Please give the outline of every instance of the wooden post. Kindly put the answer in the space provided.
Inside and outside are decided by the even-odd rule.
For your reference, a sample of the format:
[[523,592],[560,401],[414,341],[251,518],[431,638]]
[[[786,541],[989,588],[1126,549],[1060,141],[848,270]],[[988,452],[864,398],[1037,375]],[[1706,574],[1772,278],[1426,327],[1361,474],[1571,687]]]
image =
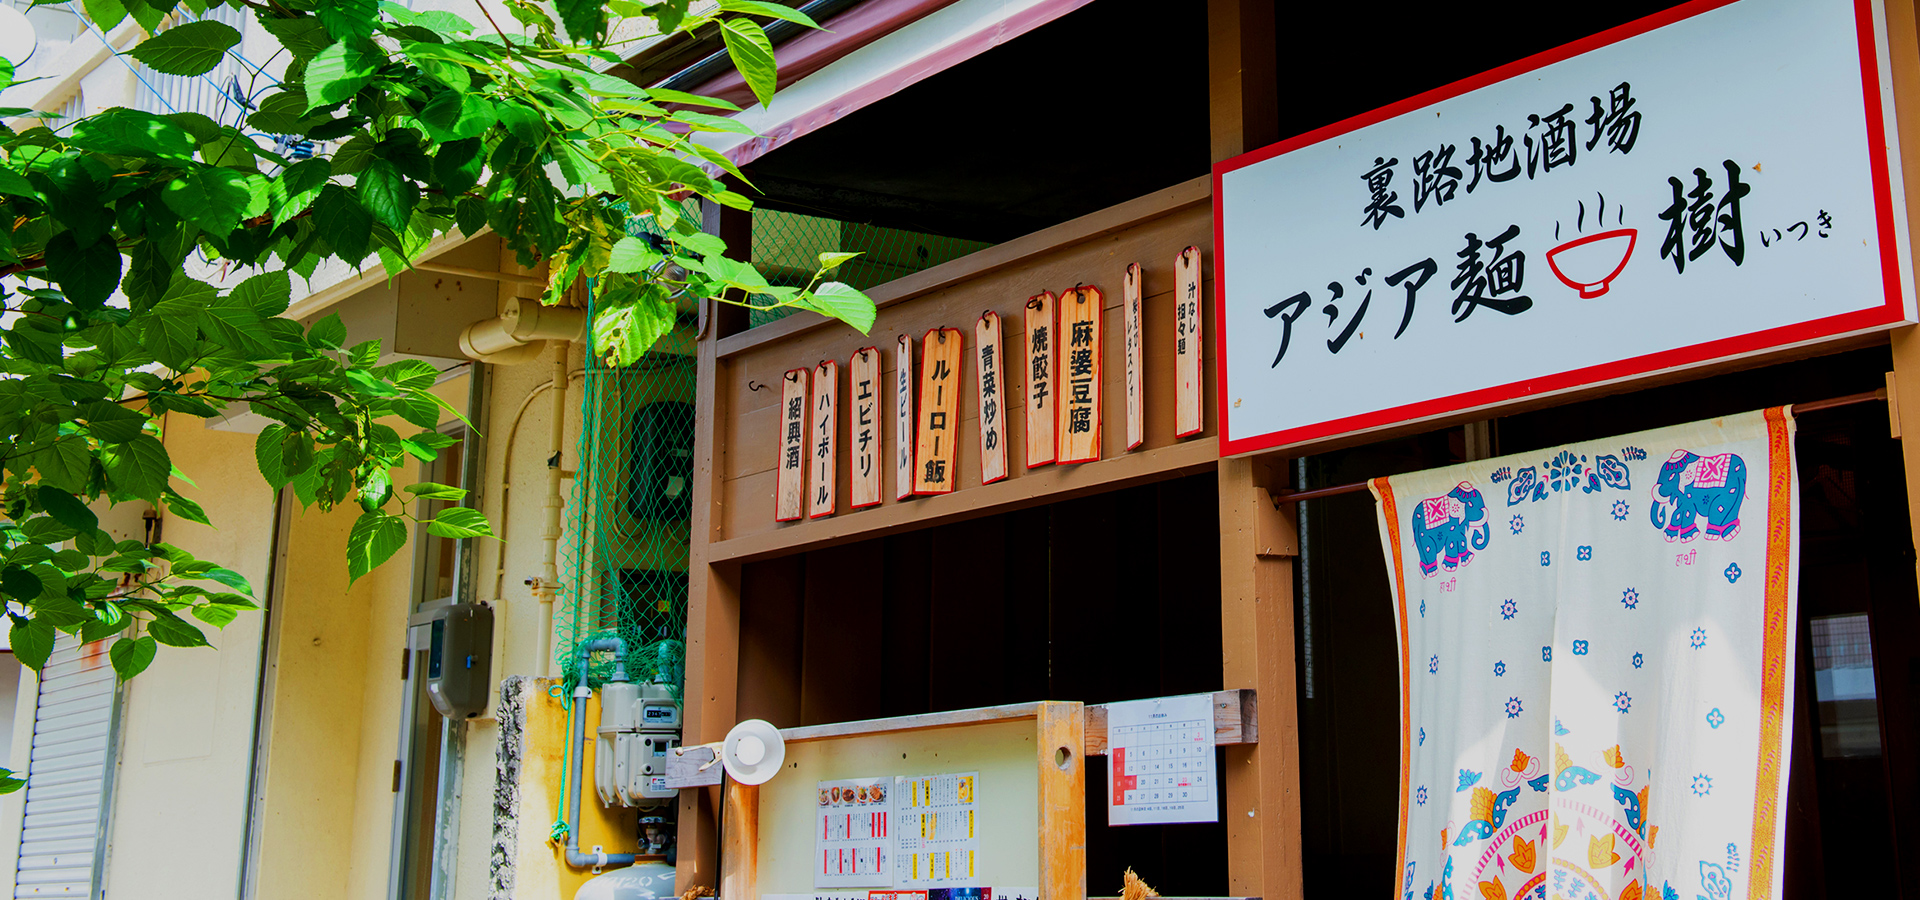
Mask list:
[[[1920,241],[1920,193],[1920,160],[1915,151],[1920,148],[1920,29],[1914,3],[1897,1],[1885,4],[1887,34],[1888,63],[1892,71],[1893,97],[1902,152],[1901,168],[1908,210],[1910,240]],[[1893,331],[1891,344],[1893,369],[1888,382],[1890,414],[1900,425],[1910,522],[1920,523],[1920,328],[1909,327]]]
[[1227,805],[1220,811],[1228,829],[1229,895],[1285,900],[1303,897],[1293,590],[1294,508],[1275,510],[1262,473],[1266,466],[1246,457],[1219,461],[1223,686],[1226,690],[1254,688],[1264,712],[1259,743],[1226,747],[1224,769]]
[[725,813],[723,863],[725,867],[720,879],[719,896],[729,898],[757,898],[757,855],[759,823],[760,789],[758,785],[745,785],[728,780],[725,785]]
[[[740,565],[732,563],[711,564],[706,549],[723,536],[718,506],[727,450],[724,423],[730,419],[730,402],[719,391],[721,363],[715,351],[717,341],[747,329],[746,310],[709,301],[696,352],[696,412],[686,660],[683,699],[683,741],[690,745],[720,740],[734,723],[737,694],[740,617]],[[718,887],[717,822],[722,798],[718,788],[683,790],[678,798],[676,882],[684,888],[695,885]],[[748,212],[706,203],[704,230],[727,241],[730,255],[740,260],[748,256],[751,224]]]
[[1210,128],[1213,160],[1219,161],[1278,141],[1278,84],[1276,74],[1275,5],[1269,0],[1208,0]]
[[1085,747],[1085,710],[1080,702],[1044,702],[1039,705],[1037,726],[1039,765],[1039,827],[1041,847],[1039,900],[1085,900],[1087,893],[1086,830],[1085,809],[1086,794]]

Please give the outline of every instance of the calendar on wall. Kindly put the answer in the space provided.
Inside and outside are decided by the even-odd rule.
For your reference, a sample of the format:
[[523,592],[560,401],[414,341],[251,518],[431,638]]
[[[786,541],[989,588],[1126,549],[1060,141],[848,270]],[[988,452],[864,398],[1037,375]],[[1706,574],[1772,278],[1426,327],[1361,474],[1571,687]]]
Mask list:
[[1212,697],[1209,693],[1108,704],[1108,820],[1110,825],[1150,824],[1218,821],[1218,808]]

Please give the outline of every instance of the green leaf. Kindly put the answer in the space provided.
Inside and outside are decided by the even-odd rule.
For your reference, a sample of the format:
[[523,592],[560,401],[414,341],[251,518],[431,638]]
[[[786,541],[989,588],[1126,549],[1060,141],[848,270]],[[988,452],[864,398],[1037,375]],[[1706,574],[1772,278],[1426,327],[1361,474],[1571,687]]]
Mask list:
[[247,116],[247,124],[255,130],[275,134],[296,134],[304,132],[308,122],[307,111],[309,107],[308,99],[303,90],[284,90],[275,92],[261,100],[258,109]]
[[645,270],[665,257],[654,250],[648,240],[638,236],[630,235],[623,238],[611,248],[607,269],[612,272],[629,273],[637,273]]
[[373,217],[354,196],[338,185],[328,184],[315,202],[312,218],[317,230],[335,249],[343,260],[356,266],[367,257],[371,249]]
[[83,492],[91,474],[92,456],[85,441],[77,437],[69,437],[56,440],[53,444],[32,455],[29,460],[45,482],[59,486],[77,494]]
[[313,58],[307,68],[305,76],[310,105],[309,109],[330,106],[347,100],[370,82],[384,59],[377,49],[369,42],[358,40],[346,40],[328,47]]
[[75,122],[69,142],[76,146],[101,153],[126,156],[150,156],[181,159],[190,159],[196,146],[193,135],[176,123],[158,115],[128,108],[115,107]]
[[207,604],[192,607],[190,611],[195,618],[221,629],[234,620],[239,615],[240,609],[230,605],[218,604]]
[[254,200],[250,180],[260,176],[224,167],[196,164],[167,185],[162,195],[165,205],[177,215],[211,233],[223,236],[235,230]]
[[103,443],[116,444],[133,440],[143,433],[145,424],[149,421],[147,416],[113,402],[101,400],[81,404],[76,410],[80,419],[87,421],[88,430],[93,438]]
[[127,11],[121,0],[84,0],[83,6],[88,18],[103,33],[112,31],[127,16]]
[[102,455],[110,482],[118,489],[147,500],[157,500],[166,486],[172,469],[169,457],[163,445],[154,437],[144,434],[133,441],[103,450]]
[[446,500],[457,501],[464,498],[468,494],[467,490],[452,486],[427,482],[406,486],[403,490],[421,500]]
[[37,490],[37,498],[49,516],[79,532],[92,532],[98,528],[98,518],[91,510],[71,493],[49,485],[40,485]]
[[861,292],[849,285],[839,282],[825,282],[805,298],[809,307],[822,314],[846,322],[864,334],[869,333],[875,321],[876,311],[873,301]]
[[248,278],[230,292],[229,298],[252,309],[261,317],[272,317],[286,311],[290,304],[292,287],[289,274],[283,269],[261,273]]
[[282,459],[281,441],[287,432],[286,426],[277,423],[266,425],[256,437],[254,450],[257,467],[270,488],[277,491],[285,486],[292,477],[285,470]]
[[39,194],[27,178],[10,168],[0,168],[0,194],[6,194],[25,198],[36,201],[40,199]]
[[73,231],[63,231],[47,243],[44,254],[47,279],[59,284],[69,299],[80,305],[98,306],[111,297],[118,286],[122,273],[123,258],[115,242],[110,239],[97,240],[80,247]]
[[704,96],[665,88],[651,88],[646,91],[647,96],[658,102],[698,106],[729,111],[739,111],[740,107],[724,99]]
[[350,583],[387,561],[407,542],[407,528],[403,518],[378,512],[365,512],[357,519],[348,536],[348,556]]
[[434,157],[433,175],[440,183],[440,189],[451,194],[461,194],[477,185],[483,166],[482,141],[474,137],[442,143]]
[[497,104],[496,114],[509,133],[522,142],[530,146],[537,146],[543,142],[549,133],[549,126],[545,117],[519,102],[510,101]]
[[676,322],[676,311],[673,304],[650,290],[631,304],[598,311],[593,322],[593,344],[596,357],[612,356],[612,365],[625,366],[637,361],[664,335],[672,330]]
[[752,127],[736,119],[688,110],[676,110],[669,118],[674,121],[690,124],[696,130],[727,132],[752,136],[756,134]]
[[239,44],[242,36],[234,28],[218,21],[202,20],[175,26],[149,38],[127,53],[166,75],[193,76],[204,74],[214,69],[227,50]]
[[376,159],[359,175],[357,186],[362,203],[371,212],[374,219],[396,230],[404,230],[419,199],[419,188],[401,175],[393,164],[383,159]]
[[158,643],[153,637],[143,636],[138,638],[122,637],[109,648],[109,659],[120,681],[129,680],[144,671],[156,656]]
[[203,509],[198,503],[179,494],[173,490],[169,489],[163,492],[163,499],[168,509],[173,515],[186,520],[211,527],[211,523]]
[[0,592],[4,592],[5,599],[12,602],[26,603],[38,597],[44,590],[44,586],[38,577],[22,566],[8,566],[0,571]]
[[250,583],[245,577],[230,569],[216,566],[198,577],[213,581],[248,595],[253,593]]
[[863,252],[830,252],[821,252],[818,256],[820,267],[823,271],[830,271],[837,268],[841,265],[863,255]]
[[160,643],[177,647],[192,647],[209,646],[205,636],[198,628],[180,619],[170,611],[162,609],[154,612],[154,619],[147,625],[149,634]]
[[821,27],[813,19],[800,10],[761,0],[719,0],[718,6],[721,11],[765,16],[786,20],[812,28]]
[[338,349],[343,345],[347,337],[346,328],[338,313],[332,313],[313,324],[308,331],[308,337],[311,342],[332,349]]
[[483,513],[477,510],[463,507],[455,507],[443,511],[426,525],[428,533],[435,536],[454,539],[492,536],[491,528]]
[[290,166],[273,179],[270,189],[270,207],[276,227],[284,224],[308,209],[327,183],[332,171],[330,160],[313,157]]
[[367,37],[372,33],[374,24],[378,17],[378,6],[376,0],[327,0],[315,6],[316,14],[332,37],[342,40]]
[[769,105],[776,87],[776,63],[771,43],[760,26],[746,19],[734,18],[721,21],[722,35],[726,49],[747,84],[763,107]]
[[10,633],[10,646],[17,659],[23,664],[38,672],[46,663],[52,651],[55,637],[53,624],[40,619],[30,619],[17,614],[9,614],[12,621]]
[[449,90],[438,94],[420,111],[419,120],[433,139],[443,143],[482,136],[498,119],[496,105],[486,97]]
[[555,5],[568,36],[574,43],[597,44],[604,35],[606,28],[606,10],[602,0],[555,0]]
[[323,24],[314,17],[302,15],[290,18],[280,18],[272,16],[255,18],[263,28],[278,39],[279,43],[298,58],[310,60],[329,45],[332,41]]

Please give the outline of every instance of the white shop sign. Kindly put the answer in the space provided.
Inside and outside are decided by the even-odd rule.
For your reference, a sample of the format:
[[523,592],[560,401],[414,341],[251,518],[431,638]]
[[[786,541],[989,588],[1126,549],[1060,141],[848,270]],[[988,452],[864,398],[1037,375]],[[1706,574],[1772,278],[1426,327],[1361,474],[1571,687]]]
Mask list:
[[1362,431],[1912,322],[1905,223],[1881,9],[1871,0],[1710,0],[1686,5],[1219,164],[1215,169],[1216,277],[1223,453],[1237,453]]

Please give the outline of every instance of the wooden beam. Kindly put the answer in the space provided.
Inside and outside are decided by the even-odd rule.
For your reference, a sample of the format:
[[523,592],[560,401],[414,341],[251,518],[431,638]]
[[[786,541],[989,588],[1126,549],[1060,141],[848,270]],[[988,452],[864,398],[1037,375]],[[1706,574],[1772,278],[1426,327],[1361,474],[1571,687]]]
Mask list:
[[[1885,4],[1889,62],[1907,208],[1910,241],[1920,246],[1920,241],[1920,181],[1920,20],[1912,0],[1892,0]],[[1910,521],[1920,524],[1920,329],[1909,327],[1891,332],[1893,370],[1888,379],[1890,425],[1898,422],[1897,438],[1907,431],[1915,432],[1915,439],[1901,439]]]
[[757,898],[757,857],[759,824],[760,790],[759,785],[746,785],[730,781],[725,785],[725,845],[722,849],[722,864],[724,868],[720,876],[719,896],[730,898]]
[[[1229,890],[1236,894],[1291,900],[1303,897],[1292,557],[1271,554],[1275,547],[1261,545],[1259,522],[1272,508],[1263,462],[1239,457],[1219,462],[1219,486],[1223,684],[1226,689],[1253,688],[1266,706],[1268,727],[1260,742],[1225,748],[1226,803],[1221,813],[1228,830]],[[1290,504],[1278,513],[1291,519],[1295,508]]]
[[[721,520],[717,508],[725,460],[729,399],[717,390],[721,363],[715,351],[717,339],[711,326],[697,343],[695,438],[686,659],[683,693],[683,742],[691,744],[719,741],[736,721],[740,627],[740,565],[710,560],[708,550]],[[717,791],[688,791],[680,794],[677,821],[677,883],[684,886],[718,887],[717,814],[722,799]]]
[[852,515],[795,523],[788,527],[713,543],[705,551],[711,561],[748,562],[846,543],[882,534],[892,534],[981,517],[1202,471],[1213,466],[1218,456],[1216,439],[1204,438],[1132,453],[1086,466],[1049,467],[1029,472],[1021,477],[907,503],[891,504]]
[[1278,141],[1278,86],[1276,74],[1275,6],[1270,0],[1208,0],[1210,129],[1213,160],[1217,162]]
[[[1251,689],[1216,691],[1213,696],[1214,743],[1219,746],[1258,743],[1257,692]],[[1083,755],[1091,757],[1104,756],[1108,753],[1108,727],[1109,711],[1106,705],[1093,705],[1086,708],[1086,725]]]
[[1086,788],[1085,758],[1080,750],[1084,745],[1084,708],[1079,702],[1047,702],[1039,704],[1037,735],[1039,775],[1039,837],[1041,846],[1039,900],[1085,900],[1087,881],[1085,798]]

